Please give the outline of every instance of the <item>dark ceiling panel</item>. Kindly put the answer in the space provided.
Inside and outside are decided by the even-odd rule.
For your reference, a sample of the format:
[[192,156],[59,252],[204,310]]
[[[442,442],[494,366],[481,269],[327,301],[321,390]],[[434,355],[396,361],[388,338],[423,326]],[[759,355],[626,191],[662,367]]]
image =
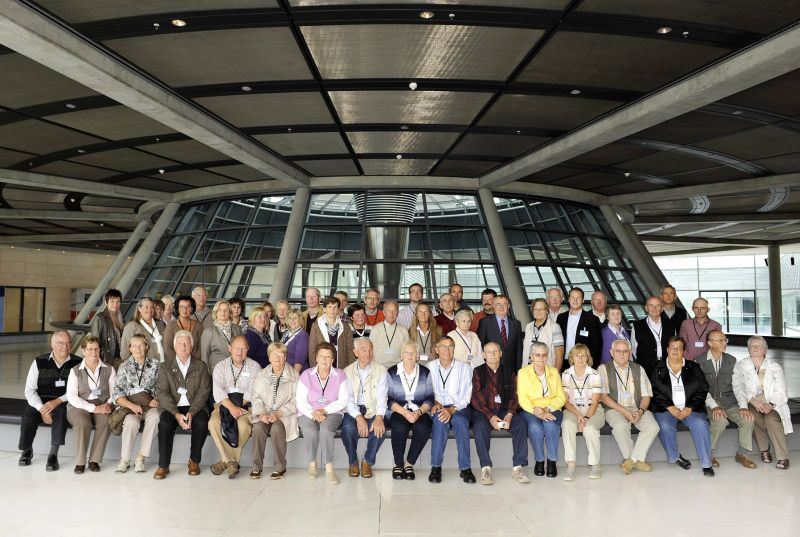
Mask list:
[[790,116],[800,115],[800,70],[795,70],[789,73],[758,85],[722,100],[721,102]]
[[556,33],[540,52],[518,77],[518,81],[573,86],[577,88],[586,87],[612,88],[636,91],[650,91],[728,53],[725,49],[672,40],[590,33],[561,31]]
[[185,170],[187,171],[169,172],[164,174],[164,178],[170,181],[183,184],[194,187],[210,186],[214,185],[236,183],[237,181],[215,174],[210,173],[200,170]]
[[498,165],[498,163],[490,162],[472,161],[466,160],[446,159],[439,164],[434,171],[434,175],[439,176],[462,177],[477,177]]
[[800,133],[791,130],[778,128],[777,126],[765,126],[759,128],[697,144],[697,146],[717,151],[744,159],[751,160],[761,159],[784,154],[800,152]]
[[222,174],[244,181],[253,181],[271,179],[268,176],[246,165],[237,164],[235,165],[214,167],[208,169],[216,173]]
[[[8,150],[0,147],[0,167],[8,167],[14,164],[34,156],[34,154]],[[1,143],[6,143],[3,139]]]
[[159,179],[148,177],[138,177],[121,181],[117,184],[124,186],[130,186],[140,188],[153,190],[155,192],[169,192],[167,193],[189,190],[191,187],[181,184],[173,183]]
[[548,137],[544,137],[513,135],[473,134],[467,134],[451,152],[454,155],[473,155],[511,157],[515,157],[532,149],[550,140]]
[[[569,2],[569,0],[429,0],[426,4],[437,5],[450,5],[483,6],[520,8],[550,10],[562,10]],[[349,5],[354,3],[353,0],[289,0],[290,5],[303,7],[316,6]],[[379,5],[384,4],[420,4],[419,0],[369,0],[369,4]]]
[[466,93],[442,91],[410,91],[333,91],[329,92],[332,101],[343,123],[414,124],[438,123],[464,125],[468,125],[492,95],[485,93]]
[[360,159],[359,161],[363,170],[366,175],[426,175],[437,161],[434,159]]
[[60,101],[91,96],[97,94],[88,88],[63,76],[20,54],[0,54],[0,105],[11,108],[21,108],[53,101]]
[[550,184],[558,186],[593,191],[605,187],[622,183],[635,182],[620,174],[615,174],[599,171],[591,171],[591,172],[575,175],[554,181],[551,181]]
[[627,194],[652,191],[661,189],[663,186],[640,181],[632,181],[634,182],[629,182],[601,187],[596,190],[596,193],[608,196]]
[[104,43],[115,51],[161,80],[174,87],[237,82],[283,80],[305,80],[313,78],[289,28],[274,27],[176,33],[172,33],[108,41]]
[[315,92],[293,92],[289,93],[277,93],[199,98],[195,101],[238,127],[315,124],[329,124],[333,121],[327,108],[320,94]]
[[256,135],[252,137],[263,143],[277,153],[285,156],[334,154],[349,153],[340,134],[336,132],[312,133],[294,132],[282,134]]
[[590,100],[577,97],[558,97],[535,95],[514,95],[506,94],[499,99],[479,122],[480,126],[503,126],[518,127],[522,129],[524,135],[524,128],[543,128],[565,130],[572,129],[597,117],[619,106],[621,103],[597,100]]
[[602,166],[607,166],[628,160],[651,154],[657,150],[637,144],[634,144],[617,142],[607,145],[574,158],[566,163],[574,162],[585,165]]
[[74,24],[93,21],[151,15],[156,19],[159,14],[168,14],[188,11],[197,12],[226,9],[245,8],[278,8],[276,0],[204,0],[190,3],[185,0],[139,0],[135,1],[125,0],[37,0],[37,3],[48,9],[62,18]]
[[167,166],[175,165],[175,162],[167,160],[139,151],[132,149],[119,149],[108,151],[88,154],[71,158],[71,161],[97,166],[129,172],[135,171],[146,170]]
[[101,140],[59,126],[36,120],[27,120],[21,122],[0,126],[0,145],[7,148],[39,154],[44,154],[84,145],[99,143]]
[[57,175],[66,177],[90,180],[101,180],[118,174],[117,171],[111,170],[65,161],[56,161],[34,168],[33,171],[37,173]]
[[533,183],[546,183],[583,172],[586,170],[560,165],[556,165],[521,179],[521,181]]
[[304,26],[302,32],[321,74],[324,79],[398,78],[494,80],[504,81],[543,34],[541,30],[455,25],[381,25]]
[[618,167],[637,172],[663,177],[667,175],[690,171],[699,170],[713,167],[717,165],[708,160],[673,151],[662,151],[633,160],[627,161],[618,165]]
[[795,153],[787,155],[760,160],[756,160],[755,163],[770,170],[771,171],[778,174],[783,173],[791,173],[800,172],[800,153]]
[[[59,205],[63,208],[63,202],[65,197],[65,193],[55,192],[50,192],[39,190],[33,190],[24,188],[20,188],[12,186],[7,186],[3,188],[3,197],[13,206],[17,208],[22,208],[18,203],[25,202],[35,202],[43,204],[48,204]],[[57,209],[60,207],[53,207]]]
[[583,0],[576,12],[613,14],[617,15],[652,18],[667,21],[684,21],[690,24],[702,24],[761,33],[770,33],[786,25],[790,21],[800,16],[800,3],[796,0],[760,0],[756,2],[752,0],[671,0],[667,2],[660,0]]
[[320,177],[327,176],[347,176],[358,175],[358,171],[351,159],[338,159],[334,160],[308,160],[297,163],[312,175]]
[[458,133],[447,133],[404,131],[386,131],[370,132],[361,131],[347,133],[355,153],[443,153],[449,148],[458,136]]
[[142,114],[124,106],[114,106],[85,110],[78,110],[62,114],[47,116],[49,120],[102,137],[114,140],[151,136],[175,132],[170,128]]
[[736,169],[725,166],[718,166],[692,171],[667,175],[666,177],[681,186],[688,186],[712,183],[751,178],[752,175]]
[[184,141],[164,142],[139,146],[142,149],[183,163],[209,162],[228,159],[229,157],[199,142],[192,140],[182,140]]
[[678,117],[637,133],[631,137],[636,138],[661,141],[680,144],[689,144],[715,137],[753,128],[756,124],[739,116],[725,116],[695,111]]
[[[88,195],[81,200],[81,207],[84,211],[93,210],[102,210],[101,207],[118,212],[129,212],[122,209],[130,209],[131,211],[143,202],[136,200],[121,199],[99,196],[94,196]],[[90,209],[87,207],[95,207],[95,209]]]

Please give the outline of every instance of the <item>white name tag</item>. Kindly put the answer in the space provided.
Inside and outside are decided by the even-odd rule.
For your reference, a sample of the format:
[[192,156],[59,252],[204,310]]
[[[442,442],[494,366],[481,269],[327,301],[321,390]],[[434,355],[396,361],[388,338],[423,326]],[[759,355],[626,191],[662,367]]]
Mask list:
[[473,355],[471,354],[470,353],[467,357],[467,361],[472,362],[473,358]]
[[140,386],[135,386],[137,387],[133,387],[130,391],[130,395],[136,394],[139,393],[143,392],[146,390],[144,388]]
[[700,341],[696,341],[694,344],[695,348],[704,348],[705,345],[704,342]]
[[91,390],[91,394],[90,398],[93,399],[95,399],[101,396],[102,390],[98,388],[99,389],[95,389]]
[[235,387],[228,393],[243,393],[243,391],[237,387]]
[[500,404],[502,403],[501,397],[500,395],[496,395],[494,398],[494,402]]
[[579,332],[580,336],[587,337],[589,336],[589,332],[585,329],[583,329]]
[[247,371],[241,373],[242,378],[243,377],[250,377],[250,372],[245,372]]
[[385,352],[386,355],[393,355],[394,353],[392,349],[391,348],[387,348]]
[[177,392],[178,394],[182,395],[186,395],[188,392],[186,388],[184,387],[178,387]]
[[576,397],[574,401],[574,405],[577,406],[586,406],[587,402],[586,398],[582,397]]
[[427,361],[429,360],[429,356],[426,354],[421,354],[419,358],[420,361]]
[[56,380],[55,383],[55,387],[64,387],[66,384],[67,383],[63,380]]

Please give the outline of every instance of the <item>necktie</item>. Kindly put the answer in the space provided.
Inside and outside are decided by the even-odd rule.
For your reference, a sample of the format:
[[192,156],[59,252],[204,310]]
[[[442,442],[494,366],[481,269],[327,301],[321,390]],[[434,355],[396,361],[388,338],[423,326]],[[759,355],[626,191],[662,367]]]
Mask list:
[[503,344],[504,348],[507,344],[507,333],[505,325],[505,319],[501,320],[501,327],[500,331],[501,337]]

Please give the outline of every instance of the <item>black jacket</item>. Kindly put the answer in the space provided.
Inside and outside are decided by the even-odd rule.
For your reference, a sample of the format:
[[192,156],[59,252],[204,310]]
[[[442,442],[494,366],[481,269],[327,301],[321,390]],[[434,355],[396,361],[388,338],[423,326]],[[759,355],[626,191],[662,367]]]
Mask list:
[[503,344],[497,319],[494,314],[490,314],[481,319],[478,326],[477,334],[482,347],[489,342],[495,342],[501,347],[502,353],[502,364],[515,372],[519,370],[522,366],[523,360],[523,333],[521,323],[517,320],[510,317],[506,317],[508,325],[507,342],[505,346]]
[[[581,343],[587,345],[591,353],[593,359],[593,363],[599,364],[602,353],[602,326],[598,318],[590,311],[584,311],[581,313],[575,337],[575,344]],[[558,314],[557,322],[561,329],[565,343],[568,339],[567,335],[569,311]],[[561,373],[569,367],[569,363],[565,355]],[[581,335],[581,331],[585,331],[588,335]]]
[[[691,408],[693,412],[705,413],[706,409],[705,401],[709,387],[704,373],[698,364],[686,359],[681,372],[681,382],[684,387],[686,399],[686,406]],[[665,412],[669,406],[673,406],[672,393],[672,385],[666,359],[658,362],[655,366],[651,380],[653,395],[650,408],[653,412]]]

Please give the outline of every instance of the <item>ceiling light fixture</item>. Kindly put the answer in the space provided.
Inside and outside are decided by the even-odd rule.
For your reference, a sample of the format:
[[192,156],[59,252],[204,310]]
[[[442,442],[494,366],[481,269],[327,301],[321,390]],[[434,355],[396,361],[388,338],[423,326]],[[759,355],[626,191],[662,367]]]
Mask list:
[[408,130],[408,126],[406,125],[402,125],[400,128],[401,130],[406,131]]
[[157,23],[153,23],[154,30],[155,29],[157,30],[160,29],[160,24],[156,22]]
[[240,88],[244,91],[247,92],[248,92],[252,90],[252,87],[250,86],[245,85]]
[[659,34],[665,35],[663,34],[668,34],[673,31],[672,27],[668,26],[662,26],[655,31]]
[[517,130],[516,133],[517,134],[521,134],[522,132],[521,130]]
[[690,34],[690,32],[688,31],[684,31],[682,34],[683,37],[685,38],[689,36]]
[[177,27],[183,27],[187,25],[186,21],[182,19],[174,19],[171,21],[172,25],[173,25]]
[[423,19],[430,19],[434,17],[434,12],[427,10],[419,12],[419,17]]
[[417,83],[412,81],[412,82],[409,83],[409,88],[413,91],[417,89],[418,85]]
[[732,115],[739,115],[743,114],[743,111],[739,110],[736,110],[732,112]]
[[403,158],[402,154],[398,154],[395,156],[397,157],[395,158],[399,160]]
[[626,177],[630,177],[631,173],[632,172],[624,172],[624,176]]
[[81,154],[83,154],[87,152],[83,149],[78,149],[77,152]]
[[76,105],[71,103],[67,103],[65,106],[69,109],[76,109],[77,107]]
[[158,172],[160,174],[164,174],[165,172],[165,170],[163,169],[159,169]]
[[581,94],[581,90],[577,89],[574,89],[569,92],[573,95],[577,95]]
[[449,13],[448,16],[451,21],[455,19],[456,16],[455,13]]
[[291,133],[292,132],[292,128],[290,126],[288,129],[287,127],[287,132]]

